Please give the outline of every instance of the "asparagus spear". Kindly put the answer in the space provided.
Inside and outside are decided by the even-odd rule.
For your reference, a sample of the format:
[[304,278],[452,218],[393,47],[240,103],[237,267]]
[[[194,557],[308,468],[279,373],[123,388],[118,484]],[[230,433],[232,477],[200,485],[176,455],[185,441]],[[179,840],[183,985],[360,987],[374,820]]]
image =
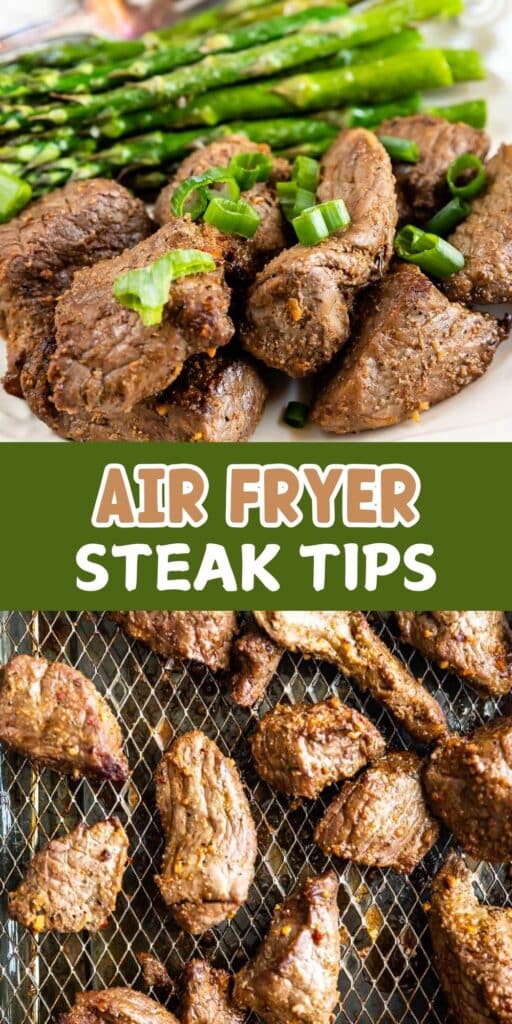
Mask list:
[[[379,6],[335,19],[325,25],[323,33],[303,31],[279,40],[233,54],[212,55],[195,65],[178,69],[166,75],[156,76],[136,85],[130,84],[104,94],[83,96],[80,103],[42,108],[36,108],[30,120],[43,120],[58,124],[89,123],[95,119],[166,103],[183,96],[197,94],[219,85],[233,83],[249,79],[264,78],[276,73],[338,52],[340,37],[352,45],[362,45],[382,38],[404,27],[411,17],[417,19],[460,10],[462,0],[388,0]],[[19,127],[24,127],[23,119],[18,117]]]
[[485,70],[481,56],[475,49],[444,49],[443,52],[451,69],[454,81],[481,80],[485,78]]
[[456,104],[437,106],[429,106],[425,108],[425,112],[437,116],[443,117],[448,120],[455,122],[462,122],[479,129],[483,129],[487,121],[487,102],[483,99],[476,99]]
[[142,40],[113,41],[99,37],[89,36],[82,40],[72,40],[51,42],[43,47],[20,53],[13,62],[9,55],[4,60],[0,60],[0,71],[4,74],[16,74],[19,70],[28,71],[44,66],[58,68],[72,66],[84,61],[93,61],[97,63],[109,63],[115,60],[121,60],[134,57],[145,49]]

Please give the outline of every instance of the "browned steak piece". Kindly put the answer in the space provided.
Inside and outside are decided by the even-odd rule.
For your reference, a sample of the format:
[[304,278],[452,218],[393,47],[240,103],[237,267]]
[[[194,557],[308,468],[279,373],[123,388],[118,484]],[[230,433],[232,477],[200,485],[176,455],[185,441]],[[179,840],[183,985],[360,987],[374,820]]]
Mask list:
[[504,717],[478,729],[467,737],[451,736],[434,751],[425,774],[426,791],[432,810],[451,830],[464,851],[476,858],[500,863],[512,859],[512,717]]
[[460,303],[451,303],[420,269],[410,264],[398,263],[376,286],[363,295],[354,317],[355,331],[351,345],[342,355],[339,366],[321,387],[311,410],[311,419],[322,428],[340,434],[381,428],[398,423],[452,396],[479,377],[488,369],[504,333],[495,317],[468,310]]
[[375,135],[363,129],[342,131],[322,160],[321,179],[317,195],[318,202],[341,198],[345,200],[351,219],[350,227],[315,246],[296,245],[274,258],[258,276],[249,293],[243,336],[244,347],[268,365],[284,371],[292,377],[301,377],[322,368],[346,342],[349,332],[349,314],[355,291],[380,277],[391,259],[397,215],[393,176],[390,159]]
[[151,988],[160,988],[164,989],[168,992],[173,992],[175,987],[173,982],[164,964],[154,954],[147,952],[136,953],[136,958],[141,967],[143,977],[146,987]]
[[345,705],[336,696],[314,704],[278,705],[262,718],[251,740],[252,751],[258,773],[270,785],[280,791],[296,797],[314,798],[327,786],[337,781],[349,778],[368,762],[385,752],[385,741],[378,731],[364,715]]
[[100,930],[114,911],[127,860],[128,844],[126,833],[117,818],[109,818],[89,827],[81,824],[65,836],[51,841],[37,853],[29,865],[24,880],[9,897],[9,915],[36,933],[45,931],[76,932],[86,929],[91,933]]
[[268,393],[268,389],[255,363],[248,359],[220,351],[215,357],[200,355],[187,360],[181,373],[175,382],[155,403],[155,412],[162,417],[166,429],[175,441],[188,441],[229,442],[247,440],[253,433],[262,415]]
[[[286,180],[290,175],[290,166],[286,160],[274,157],[272,172],[268,183],[260,182],[242,194],[242,198],[255,206],[260,216],[260,224],[253,238],[248,240],[235,236],[219,235],[219,243],[223,248],[225,259],[225,269],[228,280],[236,285],[252,279],[264,262],[282,250],[287,244],[284,222],[275,189],[275,181]],[[266,155],[272,155],[267,144],[256,144],[243,135],[231,135],[195,151],[184,160],[171,181],[161,192],[156,202],[154,213],[157,223],[164,224],[173,219],[171,200],[176,187],[189,177],[203,174],[214,166],[226,168],[233,156],[248,152],[260,152]]]
[[472,202],[470,216],[456,228],[448,240],[464,254],[465,268],[446,280],[445,289],[450,298],[465,302],[488,303],[507,303],[512,301],[512,145],[503,144],[487,165],[489,183],[486,191]]
[[174,220],[132,249],[113,259],[105,260],[75,275],[71,288],[58,301],[55,317],[56,348],[50,360],[48,377],[53,389],[53,400],[57,408],[72,413],[103,411],[110,414],[127,413],[141,400],[160,392],[176,378],[185,360],[191,355],[223,346],[231,339],[235,329],[228,314],[231,296],[220,265],[210,272],[182,277],[172,282],[160,324],[146,327],[138,313],[121,305],[113,294],[113,285],[119,275],[130,270],[147,266],[170,251],[178,249],[199,249],[219,260],[222,254],[214,231],[186,220]]
[[506,693],[512,688],[512,633],[503,612],[497,611],[427,611],[423,612],[396,612],[402,639],[417,648],[427,657],[436,660],[442,667],[458,674],[483,692],[496,696]]
[[252,623],[234,639],[231,651],[231,660],[230,671],[226,681],[232,698],[240,706],[251,707],[263,697],[279,665],[284,649],[273,641],[266,633]]
[[474,894],[471,873],[461,858],[451,852],[433,883],[429,923],[435,955],[435,965],[457,1024],[512,1024],[512,909],[480,904]]
[[103,777],[118,782],[126,781],[129,774],[128,762],[122,748],[122,736],[120,728],[107,703],[91,681],[70,666],[24,655],[17,655],[0,668],[0,741],[9,748],[44,765],[77,776]]
[[368,866],[389,867],[404,873],[410,873],[437,840],[439,828],[427,809],[423,794],[421,778],[422,761],[415,753],[401,752],[386,755],[372,765],[358,778],[345,784],[329,806],[315,831],[314,839],[324,852]]
[[70,286],[75,270],[92,265],[100,259],[111,257],[136,244],[150,234],[151,224],[143,203],[121,185],[101,178],[88,181],[71,183],[33,203],[19,216],[0,228],[0,319],[8,339],[8,368],[4,385],[10,393],[21,396],[19,373],[34,341],[34,325],[50,333],[56,299]]
[[452,123],[443,118],[422,113],[403,117],[395,117],[383,122],[379,129],[379,134],[412,140],[418,144],[421,159],[416,163],[394,163],[393,168],[397,187],[399,216],[400,220],[416,223],[426,220],[451,197],[446,182],[446,174],[452,162],[462,153],[473,153],[484,159],[488,152],[490,141],[486,133],[463,123]]
[[196,611],[117,611],[109,613],[111,618],[120,624],[129,636],[144,643],[154,651],[165,658],[183,658],[204,663],[213,671],[228,668],[231,644],[237,628],[235,612],[223,611],[200,612]]
[[337,983],[340,966],[340,941],[337,900],[338,882],[335,873],[331,871],[321,876],[311,877],[280,905],[276,906],[270,929],[254,958],[235,977],[234,999],[238,1006],[252,1010],[267,1024],[331,1024],[333,1011],[339,998]]
[[181,1024],[243,1024],[246,1015],[234,1006],[231,999],[231,977],[226,971],[213,968],[208,962],[195,958],[186,965],[182,977],[183,992],[181,1002]]
[[131,989],[118,987],[99,991],[92,991],[79,994],[72,1009],[59,1018],[58,1024],[179,1024],[175,1016],[154,1000],[147,996]]
[[423,685],[410,674],[404,664],[396,658],[370,627],[361,611],[287,611],[265,612],[254,612],[257,621],[277,643],[292,651],[300,651],[303,655],[331,662],[372,696],[383,702],[416,740],[430,742],[445,734],[447,728],[442,709]]
[[200,731],[191,731],[178,738],[159,764],[155,777],[157,802],[165,838],[165,848],[161,872],[155,879],[164,899],[178,923],[190,933],[202,932],[234,915],[245,901],[254,875],[254,866],[257,849],[255,829],[248,802],[234,762],[223,755],[215,743]]

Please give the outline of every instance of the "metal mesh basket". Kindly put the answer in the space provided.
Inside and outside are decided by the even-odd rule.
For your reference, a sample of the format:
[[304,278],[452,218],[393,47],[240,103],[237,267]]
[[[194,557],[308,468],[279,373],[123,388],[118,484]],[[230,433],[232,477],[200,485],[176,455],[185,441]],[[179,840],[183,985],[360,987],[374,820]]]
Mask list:
[[[0,1007],[3,1024],[45,1024],[71,1004],[77,990],[120,984],[143,987],[136,953],[152,951],[165,962],[172,976],[194,954],[213,959],[215,965],[237,970],[265,933],[274,907],[305,873],[321,871],[330,863],[312,843],[312,831],[333,792],[328,791],[314,803],[292,803],[259,780],[253,768],[247,740],[259,716],[279,700],[321,699],[333,692],[352,705],[368,713],[394,749],[406,748],[408,742],[385,710],[370,698],[361,698],[346,679],[329,666],[286,654],[268,695],[256,711],[236,708],[206,669],[184,665],[169,667],[142,645],[129,640],[106,616],[79,612],[0,613],[0,660],[20,651],[67,661],[90,677],[111,702],[122,722],[133,777],[122,790],[109,783],[74,782],[46,769],[37,770],[16,755],[0,755]],[[154,802],[152,778],[156,765],[175,734],[200,727],[237,761],[250,796],[259,838],[257,870],[249,901],[231,921],[195,939],[179,929],[169,916],[152,878],[160,863],[162,840]],[[430,883],[450,839],[444,832],[438,845],[408,879],[390,871],[333,863],[340,877],[340,913],[343,947],[340,981],[341,1001],[335,1024],[442,1024],[447,1012],[431,962],[431,951],[423,903],[428,899]],[[34,851],[53,837],[69,830],[82,820],[90,823],[116,812],[127,826],[132,856],[115,913],[107,928],[96,935],[33,936],[6,916],[7,892],[17,886]],[[471,689],[398,644],[389,618],[375,614],[374,625],[386,641],[435,694],[446,711],[452,728],[467,731],[496,714],[497,703],[477,698]],[[511,888],[506,872],[474,863],[484,897],[503,904]]]

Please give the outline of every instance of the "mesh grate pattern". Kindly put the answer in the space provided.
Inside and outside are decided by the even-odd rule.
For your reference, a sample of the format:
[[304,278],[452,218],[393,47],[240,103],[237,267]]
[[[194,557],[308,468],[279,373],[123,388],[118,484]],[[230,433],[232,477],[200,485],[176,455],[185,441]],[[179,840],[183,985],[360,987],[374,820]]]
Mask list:
[[[312,843],[312,830],[333,793],[329,791],[312,804],[293,804],[270,789],[253,771],[247,739],[259,717],[279,700],[321,699],[334,692],[356,708],[366,711],[394,749],[404,749],[408,742],[385,710],[370,698],[361,698],[346,679],[329,666],[286,655],[267,697],[255,712],[233,706],[206,668],[168,667],[142,645],[130,641],[106,616],[80,612],[0,613],[0,661],[20,651],[67,661],[91,678],[112,703],[122,723],[133,777],[124,788],[104,783],[74,782],[46,769],[36,770],[18,756],[0,754],[0,1014],[3,1024],[45,1024],[69,1006],[77,989],[123,984],[143,987],[136,953],[151,950],[164,961],[173,976],[193,954],[212,958],[215,964],[236,971],[264,935],[275,903],[291,890],[300,875],[325,869],[329,862]],[[162,843],[155,807],[152,778],[156,765],[175,734],[200,727],[237,763],[249,791],[259,839],[257,870],[249,901],[232,921],[196,939],[177,929],[167,912],[152,878],[160,863]],[[341,1002],[335,1024],[444,1024],[446,1009],[430,959],[430,945],[423,903],[428,899],[430,882],[450,841],[446,832],[409,879],[388,871],[335,862],[340,879],[340,914],[344,950],[340,980]],[[99,935],[30,936],[20,925],[6,919],[6,894],[21,881],[27,862],[38,847],[84,820],[91,823],[116,812],[128,828],[131,859],[113,920]],[[447,712],[451,728],[467,731],[496,714],[497,702],[477,698],[471,689],[396,642],[392,622],[384,615],[373,616],[374,626],[435,694]],[[510,895],[511,883],[505,871],[474,863],[484,896],[502,905]]]

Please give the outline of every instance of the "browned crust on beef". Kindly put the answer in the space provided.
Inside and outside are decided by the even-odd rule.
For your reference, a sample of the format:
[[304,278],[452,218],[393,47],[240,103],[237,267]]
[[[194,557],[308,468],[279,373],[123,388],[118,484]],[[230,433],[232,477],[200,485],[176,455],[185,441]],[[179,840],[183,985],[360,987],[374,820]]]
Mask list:
[[128,762],[122,748],[122,735],[120,727],[107,703],[92,682],[75,669],[58,662],[51,662],[26,655],[17,655],[0,668],[0,741],[10,749],[44,765],[73,775],[107,778],[117,782],[124,782],[129,776]]
[[399,262],[376,286],[364,294],[354,314],[353,320],[355,331],[352,343],[343,355],[339,366],[323,385],[314,402],[311,412],[311,420],[324,429],[339,434],[386,427],[403,421],[454,395],[478,378],[488,369],[503,335],[499,323],[494,317],[468,310],[459,303],[450,303],[443,294],[416,266]]
[[251,624],[235,638],[232,645],[230,671],[226,679],[226,684],[233,700],[241,706],[252,707],[263,697],[279,665],[284,649],[273,641],[264,631]]
[[352,776],[369,761],[384,753],[385,741],[378,731],[364,715],[345,705],[336,696],[313,704],[278,705],[263,717],[251,739],[252,753],[258,773],[270,786],[291,796],[314,799],[328,785]]
[[247,799],[234,762],[224,756],[214,742],[197,729],[179,737],[159,764],[155,777],[157,803],[165,838],[165,850],[160,874],[155,878],[164,900],[180,925],[192,933],[200,933],[233,916],[245,901],[254,875],[254,865],[257,849],[255,829]]
[[438,839],[439,828],[429,812],[423,796],[421,777],[422,763],[420,758],[409,752],[387,754],[371,766],[356,780],[347,782],[329,806],[315,831],[314,838],[325,854],[333,854],[363,865],[394,868],[397,872],[410,873]]
[[242,1024],[246,1015],[235,1008],[231,999],[231,977],[228,972],[215,968],[208,962],[198,959],[193,959],[186,964],[182,975],[181,1024]]
[[232,641],[237,629],[235,612],[223,611],[116,611],[109,613],[111,618],[118,622],[129,636],[144,643],[158,654],[166,658],[175,659],[183,658],[204,663],[214,672],[228,667]]
[[9,897],[9,915],[36,933],[45,931],[76,932],[86,929],[93,933],[103,927],[114,910],[127,860],[128,842],[125,831],[117,818],[111,818],[88,827],[82,824],[63,837],[52,840],[36,854],[28,867],[24,880]]
[[72,1009],[60,1018],[58,1024],[179,1024],[177,1018],[160,1004],[146,995],[128,988],[115,987],[101,991],[84,992],[79,994]]
[[173,992],[175,986],[163,962],[153,954],[148,952],[141,952],[136,954],[136,958],[141,967],[143,977],[146,987],[150,988],[160,988],[164,989],[168,992]]

